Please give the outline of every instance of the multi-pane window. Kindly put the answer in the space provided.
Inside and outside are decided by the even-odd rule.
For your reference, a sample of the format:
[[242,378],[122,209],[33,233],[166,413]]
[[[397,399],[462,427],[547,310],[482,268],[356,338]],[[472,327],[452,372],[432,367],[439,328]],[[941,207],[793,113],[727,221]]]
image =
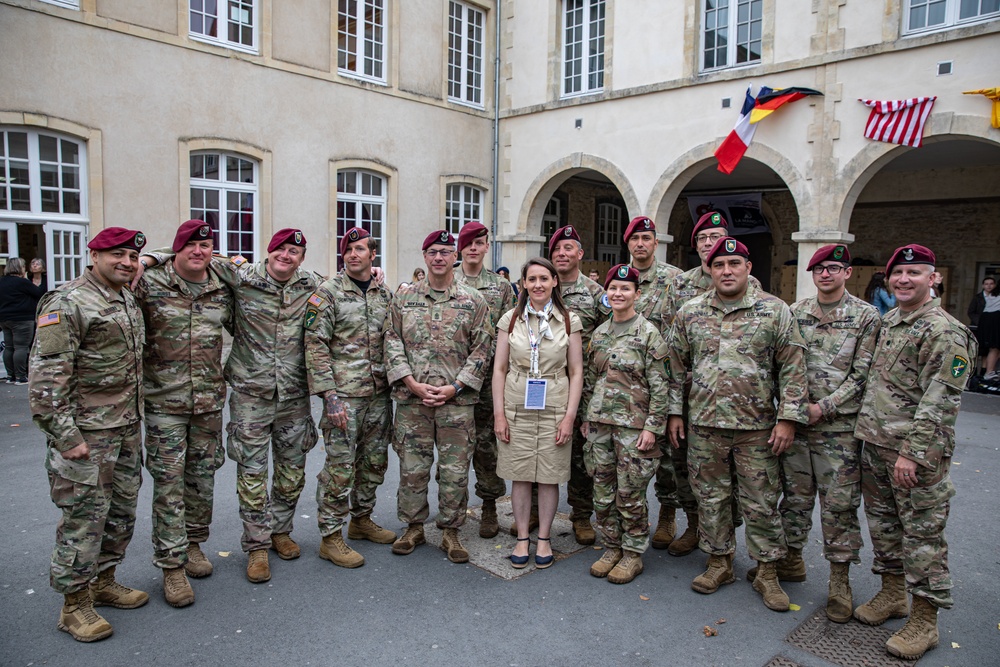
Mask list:
[[623,244],[622,239],[624,233],[623,216],[623,208],[613,203],[600,203],[597,208],[597,260],[613,265],[621,262]]
[[[374,266],[382,266],[381,259],[384,253],[384,246],[387,200],[385,179],[377,173],[361,170],[340,170],[337,174],[337,246],[349,228],[358,227],[367,230],[378,243],[378,252]],[[338,256],[338,270],[344,269],[342,258]]]
[[763,0],[703,0],[702,35],[703,71],[759,62],[761,58],[762,28],[762,10]]
[[80,4],[79,0],[40,0],[43,2],[54,5],[67,8],[74,9],[79,9]]
[[215,251],[225,255],[241,255],[252,262],[257,257],[258,214],[258,163],[240,155],[215,152],[198,152],[190,154],[190,217],[208,222],[212,229]]
[[189,29],[191,34],[203,39],[221,43],[233,47],[247,50],[256,51],[257,47],[256,33],[257,31],[256,8],[253,0],[190,0],[189,9]]
[[551,197],[547,205],[543,214],[542,225],[542,235],[545,240],[543,243],[543,256],[549,259],[549,246],[548,242],[552,237],[556,230],[560,227],[562,202],[556,197]]
[[905,21],[907,32],[919,31],[939,28],[992,17],[1000,16],[1000,0],[907,0]]
[[482,107],[483,75],[484,19],[484,12],[459,2],[450,1],[449,6],[448,89],[448,95],[450,99]]
[[474,186],[463,184],[449,184],[446,189],[446,201],[445,224],[448,231],[453,234],[458,234],[465,223],[472,221],[482,221],[482,212],[483,190]]
[[605,39],[605,0],[564,0],[563,11],[563,62],[562,95],[569,96],[589,93],[603,89],[604,83]]
[[84,216],[83,185],[83,146],[78,142],[58,136],[27,130],[0,130],[0,213],[18,211],[42,215],[46,218]]
[[341,72],[378,81],[384,81],[385,0],[339,0],[338,21],[338,68]]

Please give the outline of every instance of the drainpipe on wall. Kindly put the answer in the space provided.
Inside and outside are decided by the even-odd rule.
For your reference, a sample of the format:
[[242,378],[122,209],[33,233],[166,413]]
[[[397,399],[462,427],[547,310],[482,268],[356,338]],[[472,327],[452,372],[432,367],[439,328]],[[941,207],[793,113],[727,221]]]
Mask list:
[[500,109],[500,69],[501,5],[504,0],[496,0],[495,33],[494,85],[493,89],[494,99],[493,118],[492,177],[491,228],[493,269],[496,270],[501,264],[501,243],[497,240],[498,224],[498,191],[499,169],[499,131]]

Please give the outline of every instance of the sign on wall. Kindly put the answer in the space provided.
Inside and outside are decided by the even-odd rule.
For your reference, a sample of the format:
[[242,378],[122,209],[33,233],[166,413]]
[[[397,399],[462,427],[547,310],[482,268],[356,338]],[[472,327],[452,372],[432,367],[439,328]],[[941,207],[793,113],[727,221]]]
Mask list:
[[744,234],[761,233],[768,233],[770,229],[761,209],[762,196],[760,192],[742,195],[692,196],[687,197],[690,213],[694,222],[707,212],[714,211],[719,211],[729,223],[729,228],[731,235],[736,236]]

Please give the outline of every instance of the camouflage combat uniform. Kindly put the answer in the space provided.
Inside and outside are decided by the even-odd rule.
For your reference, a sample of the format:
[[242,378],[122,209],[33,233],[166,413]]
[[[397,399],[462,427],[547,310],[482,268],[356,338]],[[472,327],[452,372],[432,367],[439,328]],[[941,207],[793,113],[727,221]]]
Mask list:
[[[472,464],[476,477],[475,494],[483,500],[495,500],[506,493],[506,483],[496,474],[497,462],[497,440],[494,430],[492,385],[493,369],[493,355],[492,350],[487,365],[487,370],[474,412],[476,428],[475,445]],[[461,280],[478,291],[488,304],[492,332],[502,316],[517,304],[511,284],[500,276],[483,268],[478,276],[472,277],[464,275],[460,268],[455,271],[456,279]]]
[[793,447],[781,455],[783,497],[779,505],[787,546],[802,550],[807,544],[817,492],[819,496],[825,557],[831,562],[860,563],[859,553],[862,543],[857,511],[861,500],[860,442],[854,436],[854,429],[878,334],[880,319],[876,308],[846,292],[844,298],[834,309],[824,313],[815,296],[800,300],[791,307],[806,345],[806,363],[809,394],[808,403],[818,403],[823,413],[821,420],[812,426],[798,425]]
[[374,511],[377,489],[383,482],[388,462],[388,448],[392,425],[392,415],[383,352],[382,328],[392,295],[388,289],[371,281],[365,293],[347,274],[343,272],[319,286],[315,294],[318,304],[310,304],[305,315],[305,355],[310,394],[322,395],[332,390],[344,402],[347,418],[347,429],[332,428],[325,411],[320,424],[326,452],[325,468],[319,473],[317,488],[318,522],[321,535],[325,537],[340,532],[349,514],[357,519],[369,515]]
[[[403,524],[423,523],[429,515],[427,492],[436,444],[438,452],[439,489],[437,527],[458,529],[465,521],[468,497],[468,474],[475,434],[474,409],[493,345],[488,305],[476,290],[457,279],[443,292],[433,291],[424,279],[401,289],[391,302],[383,331],[387,378],[392,387],[392,398],[397,403],[393,447],[400,460],[400,482],[398,494],[398,518]],[[408,390],[402,379],[411,375],[415,381],[440,386],[457,381],[466,386],[464,390],[443,406],[430,408]]]
[[693,376],[689,397],[688,434],[688,466],[692,487],[698,501],[700,549],[711,555],[726,555],[735,552],[735,533],[731,508],[732,484],[729,456],[734,455],[742,511],[746,525],[746,539],[751,557],[764,563],[784,557],[786,550],[778,506],[781,466],[768,441],[777,419],[806,423],[805,347],[789,307],[780,300],[749,283],[744,297],[732,306],[723,304],[714,290],[693,299],[680,308],[675,319],[669,344],[671,377],[668,414],[681,416],[684,409],[684,379],[689,371]]
[[[942,609],[953,605],[947,546],[944,533],[954,489],[949,472],[955,444],[955,424],[970,365],[976,361],[979,347],[971,331],[946,312],[935,298],[912,313],[892,309],[884,318],[854,435],[864,442],[862,454],[862,490],[874,553],[873,573],[905,576],[909,591]],[[917,486],[909,490],[895,485],[893,470],[899,455],[917,463]]]
[[[583,352],[588,349],[591,337],[595,329],[610,316],[611,310],[601,286],[580,273],[576,281],[570,284],[560,283],[560,295],[567,310],[577,315],[582,323],[581,339]],[[583,420],[581,414],[578,414],[573,433],[571,460],[571,476],[567,486],[567,499],[571,509],[570,520],[589,519],[594,510],[593,497],[594,491],[592,478],[586,471],[583,460],[583,448],[586,440],[580,432],[579,427]]]
[[[117,292],[102,284],[89,267],[82,276],[44,295],[38,304],[38,326],[31,357],[29,395],[33,420],[47,438],[46,466],[52,501],[61,511],[50,569],[50,586],[65,595],[86,589],[92,577],[121,563],[134,529],[137,499],[141,481],[141,421],[143,414],[142,357],[144,326],[137,302],[127,288]],[[61,454],[85,443],[91,449],[87,460],[66,460]]]
[[[668,297],[673,279],[682,273],[680,269],[670,264],[655,260],[650,267],[640,273],[638,288],[640,292],[635,304],[636,311],[651,323],[659,332],[665,341],[668,337],[673,317]],[[657,465],[655,491],[661,506],[676,508],[682,507],[678,499],[677,484],[670,446],[665,433],[658,437],[658,447],[662,453]]]
[[[609,320],[597,327],[589,345],[586,368],[587,388],[581,404],[586,405],[586,419],[590,426],[583,457],[587,473],[593,477],[595,514],[606,548],[645,553],[649,543],[649,529],[646,491],[661,456],[660,442],[666,431],[667,379],[667,346],[656,327],[639,314],[629,322],[620,324]],[[637,447],[638,438],[644,429],[658,435],[653,449],[641,452]]]
[[222,367],[223,327],[231,330],[232,294],[213,269],[209,269],[207,282],[194,288],[176,273],[172,260],[145,271],[136,292],[143,314],[147,336],[144,351],[144,374],[146,437],[146,466],[153,481],[152,539],[154,547],[154,565],[167,569],[181,567],[188,561],[187,543],[202,543],[208,539],[214,500],[214,473],[226,460],[222,442],[222,410],[227,390]]

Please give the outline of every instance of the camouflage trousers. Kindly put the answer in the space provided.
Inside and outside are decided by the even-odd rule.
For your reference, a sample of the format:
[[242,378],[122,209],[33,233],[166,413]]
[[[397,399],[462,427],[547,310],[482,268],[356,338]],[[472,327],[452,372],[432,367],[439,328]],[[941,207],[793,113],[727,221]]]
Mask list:
[[375,508],[377,488],[383,483],[388,463],[388,448],[392,425],[391,402],[387,391],[372,396],[358,397],[341,397],[346,407],[347,429],[323,428],[323,438],[326,457],[323,469],[319,473],[316,493],[320,534],[325,537],[341,531],[349,515],[357,518],[370,515]]
[[587,471],[584,462],[584,447],[587,439],[580,433],[580,426],[583,420],[578,416],[574,424],[571,455],[570,478],[567,485],[567,501],[571,508],[570,520],[585,519],[589,520],[594,511],[594,480]]
[[768,440],[771,430],[744,431],[690,425],[689,430],[688,468],[693,489],[698,501],[699,525],[699,547],[710,555],[734,554],[736,544],[734,519],[732,511],[733,481],[730,465],[730,455],[735,463],[739,502],[746,525],[746,540],[750,557],[761,562],[776,561],[786,554],[785,538],[778,508],[780,489],[780,458],[772,452]]
[[476,477],[475,492],[478,497],[484,500],[494,500],[506,494],[506,482],[497,475],[498,451],[497,439],[494,430],[493,405],[493,396],[491,387],[492,373],[484,381],[483,388],[474,407],[475,430],[475,445],[472,462]]
[[948,565],[948,549],[944,534],[950,507],[950,500],[956,493],[950,478],[951,457],[942,458],[936,470],[930,470],[918,465],[916,473],[918,486],[908,490],[895,485],[893,471],[899,452],[865,442],[861,453],[862,476],[862,490],[874,554],[873,573],[905,575],[910,593],[925,598],[936,607],[949,609],[954,605],[951,591],[953,584]]
[[[661,441],[658,437],[658,443],[664,455],[660,460],[657,469],[654,490],[661,507],[679,509],[689,514],[697,514],[697,500],[692,490],[687,463],[688,449],[688,439],[681,440],[679,448],[673,448],[665,436]],[[688,422],[688,406],[685,400],[682,417],[686,425]],[[738,513],[738,507],[734,501],[733,513]],[[686,384],[685,396],[690,389],[690,384]],[[735,471],[733,477],[735,483]]]
[[215,471],[225,462],[225,453],[222,446],[222,410],[198,415],[146,414],[146,467],[153,481],[152,523],[153,563],[160,568],[177,568],[187,563],[187,543],[201,543],[207,540],[213,512]]
[[828,432],[798,429],[793,446],[780,456],[783,496],[779,505],[787,546],[803,550],[808,541],[817,493],[820,501],[822,530],[824,542],[824,555],[829,562],[860,563],[859,553],[862,543],[858,514],[861,498],[860,440],[855,439],[852,432]]
[[[275,396],[262,398],[233,391],[230,398],[230,421],[227,427],[227,454],[237,465],[237,491],[244,530],[241,543],[244,552],[270,548],[271,533],[287,533],[293,530],[293,516],[298,499],[304,487],[306,456],[319,439],[311,414],[308,396],[281,401]],[[274,468],[270,496],[267,487],[269,452],[272,456]]]
[[61,511],[50,567],[50,585],[57,593],[66,594],[83,590],[98,573],[121,563],[133,533],[138,495],[141,482],[141,432],[140,421],[129,425],[103,430],[81,431],[90,451],[88,460],[66,460],[53,446],[48,448],[45,465],[48,472],[51,500]]
[[460,405],[448,404],[435,408],[417,404],[397,404],[395,417],[393,447],[400,461],[400,479],[397,497],[399,520],[405,524],[425,522],[429,515],[429,506],[427,496],[435,446],[438,454],[438,514],[435,524],[440,528],[460,528],[465,522],[468,499],[468,478],[475,434],[474,410],[472,405]]
[[658,458],[648,458],[636,447],[641,430],[604,424],[591,424],[590,431],[585,447],[584,459],[587,472],[593,477],[594,497],[597,524],[607,548],[620,548],[643,554],[649,546],[649,528],[647,497],[647,488],[657,468]]

